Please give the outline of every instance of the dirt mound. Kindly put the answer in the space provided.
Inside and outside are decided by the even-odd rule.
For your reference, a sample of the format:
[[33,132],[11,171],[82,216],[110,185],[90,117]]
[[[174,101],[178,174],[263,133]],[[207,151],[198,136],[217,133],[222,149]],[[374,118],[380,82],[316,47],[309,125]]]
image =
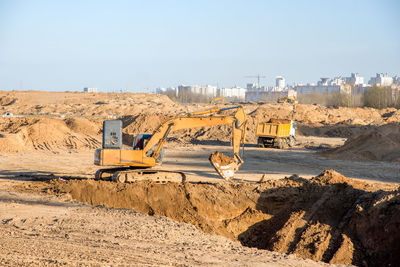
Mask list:
[[310,180],[294,176],[280,180],[271,180],[261,184],[234,184],[230,183],[214,184],[178,184],[174,183],[160,184],[146,181],[129,184],[117,184],[109,182],[79,180],[61,181],[51,181],[49,190],[58,193],[68,193],[76,200],[93,205],[102,205],[109,207],[132,209],[153,215],[167,216],[175,220],[192,224],[204,231],[240,240],[244,245],[286,253],[293,253],[301,257],[333,263],[379,266],[396,265],[400,260],[398,252],[400,248],[400,193],[397,187],[378,185],[356,182],[333,171],[326,171],[319,176]]
[[388,113],[391,115],[387,118],[386,122],[390,123],[393,122],[400,122],[400,110],[398,110]]
[[374,160],[383,161],[400,162],[400,125],[396,124],[388,124],[367,131],[357,137],[348,139],[343,146],[322,152],[320,153],[326,157],[335,159],[352,160]]
[[325,170],[319,175],[313,178],[311,181],[322,185],[335,184],[341,183],[343,184],[347,184],[360,189],[365,189],[367,190],[369,185],[367,183],[360,181],[348,178],[333,170]]
[[99,133],[99,126],[85,119],[69,119],[45,118],[11,118],[3,120],[0,124],[0,131],[5,132],[0,137],[0,151],[5,152],[16,152],[34,150],[46,150],[50,151],[65,150],[69,150],[92,149],[97,148],[101,145]]
[[69,118],[65,120],[65,123],[73,132],[82,134],[91,135],[96,135],[101,134],[101,123],[95,123],[85,118]]
[[0,97],[0,106],[8,106],[13,104],[16,103],[17,99],[6,95],[7,96],[4,96]]
[[16,114],[47,115],[52,115],[87,116],[129,115],[136,115],[144,112],[169,112],[172,110],[181,108],[181,106],[175,103],[165,95],[137,93],[93,93],[71,92],[53,92],[31,91],[18,91],[8,92],[0,91],[0,113],[7,111]]
[[27,150],[26,149],[26,144],[21,134],[16,134],[0,133],[0,151],[3,152],[9,152],[13,153],[23,151]]
[[171,114],[157,113],[143,113],[136,116],[125,116],[122,118],[123,124],[123,132],[134,135],[142,133],[153,133],[160,125],[173,117]]

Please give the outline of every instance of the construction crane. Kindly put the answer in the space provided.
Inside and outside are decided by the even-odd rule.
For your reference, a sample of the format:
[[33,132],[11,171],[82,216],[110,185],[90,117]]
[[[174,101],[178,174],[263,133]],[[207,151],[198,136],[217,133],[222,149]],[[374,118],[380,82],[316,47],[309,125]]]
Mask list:
[[245,76],[245,78],[257,78],[257,88],[260,88],[260,79],[265,78],[267,77],[259,74],[256,75],[253,75]]
[[259,74],[256,75],[253,75],[245,76],[245,78],[257,78],[257,83],[256,98],[258,101],[259,97],[260,81],[261,78],[265,78],[267,77]]

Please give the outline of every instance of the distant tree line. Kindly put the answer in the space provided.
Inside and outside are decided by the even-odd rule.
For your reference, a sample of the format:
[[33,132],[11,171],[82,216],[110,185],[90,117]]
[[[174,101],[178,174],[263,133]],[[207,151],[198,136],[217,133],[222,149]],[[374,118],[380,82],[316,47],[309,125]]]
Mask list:
[[308,104],[318,104],[326,106],[341,107],[370,107],[379,109],[391,107],[400,108],[400,99],[398,91],[388,87],[371,86],[373,87],[368,88],[364,93],[356,94],[338,93],[340,92],[321,94],[323,93],[317,93],[303,94],[298,96],[299,103]]
[[176,92],[172,90],[168,90],[163,93],[163,94],[167,95],[169,98],[175,102],[184,103],[207,103],[211,101],[212,97],[207,95],[195,93],[185,90],[180,91],[176,96]]
[[[176,96],[176,92],[172,90],[168,90],[163,93],[163,94],[167,95],[169,98],[175,102],[184,103],[210,103],[211,101],[214,97],[202,94],[199,94],[184,90],[179,92]],[[242,100],[238,97],[226,97],[225,100],[226,104],[227,102],[234,103],[240,102],[244,101]]]
[[[364,93],[356,94],[351,94],[335,92],[336,93],[319,93],[315,92],[307,94],[301,94],[297,96],[300,104],[316,104],[335,107],[371,107],[380,109],[390,107],[400,108],[400,102],[399,91],[388,87],[371,86]],[[169,90],[163,93],[169,97],[173,101],[181,103],[209,103],[213,97],[206,95],[194,93],[190,91],[184,90],[180,91],[177,96],[174,90]],[[239,99],[235,99],[227,99],[228,102],[235,101],[239,101]]]

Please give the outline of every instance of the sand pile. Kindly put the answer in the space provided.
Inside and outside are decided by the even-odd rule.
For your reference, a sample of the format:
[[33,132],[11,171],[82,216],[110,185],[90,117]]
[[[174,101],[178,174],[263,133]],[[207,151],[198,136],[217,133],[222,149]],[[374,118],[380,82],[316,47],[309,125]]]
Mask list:
[[386,114],[388,114],[388,116],[386,121],[389,123],[396,122],[400,122],[400,110],[395,110]]
[[99,122],[93,122],[85,118],[69,118],[64,120],[65,123],[69,129],[76,133],[78,133],[87,135],[91,135],[96,136],[94,135],[102,134],[102,130],[100,126]]
[[17,152],[24,151],[28,148],[26,148],[26,143],[22,135],[18,134],[14,134],[2,133],[0,131],[0,151],[4,153],[5,152],[9,152],[13,153]]
[[5,95],[0,97],[0,106],[8,106],[13,104],[16,103],[17,99],[13,97],[7,96],[9,95]]
[[50,151],[65,150],[70,150],[93,149],[101,146],[101,139],[99,123],[94,123],[87,120],[78,118],[70,119],[42,118],[10,118],[4,119],[0,122],[0,130],[3,134],[0,135],[0,152],[17,152],[33,150],[46,150]]
[[94,93],[72,92],[52,92],[30,91],[22,91],[4,92],[0,91],[0,114],[7,112],[18,114],[45,115],[89,116],[127,115],[136,115],[142,112],[170,112],[171,110],[180,109],[180,105],[176,104],[164,95],[137,93]]
[[125,116],[122,118],[123,124],[123,132],[128,133],[134,135],[142,133],[153,133],[160,125],[173,117],[174,116],[170,114],[158,113],[143,113],[136,116]]
[[356,137],[348,139],[343,146],[326,151],[320,153],[324,156],[333,159],[350,160],[374,160],[383,161],[400,162],[400,124],[389,124],[368,130]]
[[109,207],[132,209],[153,215],[167,216],[175,220],[192,224],[204,231],[240,240],[244,245],[286,253],[293,253],[301,257],[333,263],[337,263],[376,266],[393,266],[400,261],[399,251],[400,247],[400,193],[397,187],[385,185],[369,184],[352,180],[332,171],[326,171],[318,177],[308,180],[294,176],[280,180],[273,180],[260,184],[233,184],[229,183],[213,184],[179,184],[175,183],[159,184],[144,181],[131,184],[118,184],[110,182],[78,180],[63,181],[51,181],[49,191],[57,193],[66,193],[76,200],[93,205],[102,205]]

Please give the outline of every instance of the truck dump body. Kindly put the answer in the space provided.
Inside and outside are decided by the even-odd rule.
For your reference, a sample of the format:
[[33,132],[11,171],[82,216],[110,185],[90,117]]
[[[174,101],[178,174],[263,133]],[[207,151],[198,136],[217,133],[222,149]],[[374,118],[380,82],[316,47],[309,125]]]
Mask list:
[[257,136],[268,137],[290,137],[291,122],[288,120],[274,121],[274,122],[258,123],[257,125],[256,134]]

